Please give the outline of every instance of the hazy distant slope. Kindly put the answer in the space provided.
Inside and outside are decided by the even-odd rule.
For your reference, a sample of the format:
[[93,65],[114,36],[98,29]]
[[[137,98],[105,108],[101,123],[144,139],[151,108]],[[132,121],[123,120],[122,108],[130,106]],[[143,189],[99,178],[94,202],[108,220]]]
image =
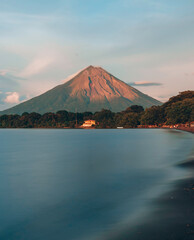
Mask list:
[[153,105],[161,105],[161,103],[155,99],[148,96],[118,79],[100,67],[89,66],[75,76],[69,81],[52,89],[41,95],[4,111],[0,112],[0,114],[21,114],[24,112],[39,112],[37,113],[55,112],[59,110],[65,110],[75,112],[76,110],[79,112],[89,111],[93,112],[101,110],[102,108],[109,109],[115,112],[121,111],[134,104],[141,105],[144,107],[149,107]]

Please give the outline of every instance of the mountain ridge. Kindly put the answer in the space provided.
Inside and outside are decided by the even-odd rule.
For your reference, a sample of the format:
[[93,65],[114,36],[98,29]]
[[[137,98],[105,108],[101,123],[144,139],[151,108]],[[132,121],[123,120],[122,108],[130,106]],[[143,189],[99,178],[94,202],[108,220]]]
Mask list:
[[38,96],[26,101],[6,110],[0,112],[0,114],[21,114],[24,112],[36,112],[41,113],[52,112],[56,112],[60,110],[65,110],[75,112],[75,111],[82,112],[89,111],[93,112],[101,110],[102,108],[109,109],[115,112],[121,111],[132,105],[141,105],[145,108],[154,105],[162,105],[159,101],[143,93],[127,84],[100,67],[95,67],[91,65],[84,69],[83,69],[76,74],[68,81],[55,87],[48,91]]

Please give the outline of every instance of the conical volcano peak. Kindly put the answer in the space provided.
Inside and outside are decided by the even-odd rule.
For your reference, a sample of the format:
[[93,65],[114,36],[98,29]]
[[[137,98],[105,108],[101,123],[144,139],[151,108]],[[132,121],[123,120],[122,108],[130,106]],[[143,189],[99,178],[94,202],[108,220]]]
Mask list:
[[60,110],[66,110],[72,112],[76,111],[81,112],[91,111],[92,112],[99,111],[104,108],[105,109],[109,109],[114,112],[118,112],[124,110],[128,107],[132,105],[140,105],[145,108],[154,105],[160,105],[160,102],[146,95],[122,81],[112,75],[101,67],[91,65],[68,77],[65,83],[57,86],[49,91],[41,95],[2,112],[0,114],[21,114],[24,112],[38,112],[36,113],[56,112]]
[[104,69],[99,66],[97,66],[89,65],[88,67],[84,69],[86,71],[93,72],[102,71],[100,70],[106,71]]
[[89,75],[93,73],[94,74],[95,72],[96,74],[98,70],[98,73],[100,69],[101,70],[106,71],[99,66],[97,66],[89,65],[89,66],[82,69],[73,74],[69,75],[68,77],[63,80],[63,83],[67,83],[68,81],[72,80],[78,76],[83,75],[81,76],[85,75]]
[[100,80],[105,79],[103,80],[107,79],[110,79],[111,75],[113,77],[112,75],[100,66],[95,66],[91,65],[87,67],[79,72],[78,73],[77,75],[87,76],[94,80],[93,76],[94,77],[95,76],[100,76],[98,77],[102,79]]
[[85,69],[98,69],[102,67],[99,66],[90,65]]
[[95,76],[100,76],[104,75],[109,74],[109,73],[105,71],[102,67],[98,66],[89,65],[89,66],[85,68],[80,70],[76,73],[71,75],[64,80],[64,83],[66,83],[70,80],[78,79],[79,78],[83,83],[83,81],[88,79],[89,76],[91,80]]

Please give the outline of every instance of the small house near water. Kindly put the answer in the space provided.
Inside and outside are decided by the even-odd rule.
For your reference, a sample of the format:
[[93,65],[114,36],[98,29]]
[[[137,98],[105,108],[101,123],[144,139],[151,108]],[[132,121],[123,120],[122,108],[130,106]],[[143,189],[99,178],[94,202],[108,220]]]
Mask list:
[[94,120],[88,120],[84,121],[84,123],[80,126],[83,128],[90,128],[96,125],[96,121]]

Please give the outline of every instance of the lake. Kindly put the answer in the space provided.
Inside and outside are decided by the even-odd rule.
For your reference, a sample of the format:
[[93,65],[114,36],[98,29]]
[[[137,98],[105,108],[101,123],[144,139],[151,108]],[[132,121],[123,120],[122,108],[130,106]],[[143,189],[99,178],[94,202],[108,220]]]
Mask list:
[[178,163],[186,159],[192,150],[193,142],[193,134],[172,130],[148,129],[93,130],[47,129],[0,129],[0,240],[17,240],[21,239],[28,240],[63,240],[90,240],[105,239],[130,225],[145,221],[153,207],[153,201],[172,188],[175,180],[187,177],[189,173],[184,169],[177,167]]

